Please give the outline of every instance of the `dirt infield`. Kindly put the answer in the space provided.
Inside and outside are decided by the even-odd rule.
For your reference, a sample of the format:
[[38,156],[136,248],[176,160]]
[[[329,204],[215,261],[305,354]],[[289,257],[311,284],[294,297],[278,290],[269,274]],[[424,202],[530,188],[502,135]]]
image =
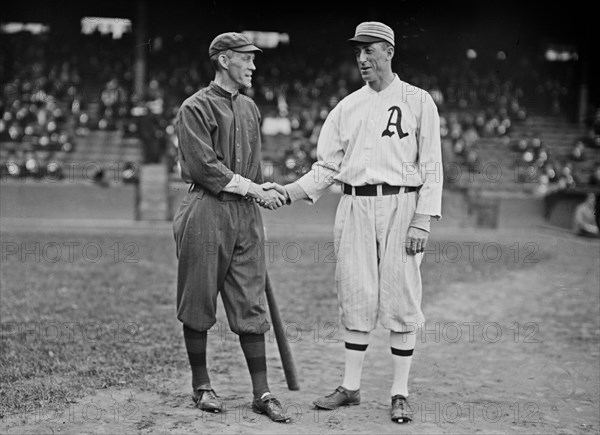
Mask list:
[[[206,414],[194,408],[190,399],[190,374],[185,364],[182,342],[177,344],[179,365],[149,372],[139,381],[96,389],[93,393],[73,398],[59,407],[5,414],[0,421],[1,433],[395,433],[598,433],[600,393],[600,296],[599,292],[600,248],[598,241],[583,240],[564,233],[549,231],[517,233],[444,228],[435,229],[423,269],[425,287],[424,310],[428,323],[420,330],[409,384],[416,420],[408,426],[398,426],[389,420],[389,394],[392,372],[387,332],[379,328],[373,333],[364,368],[361,405],[335,411],[316,411],[310,403],[318,396],[329,392],[340,383],[343,370],[343,336],[338,323],[335,298],[331,290],[334,263],[327,261],[330,255],[327,232],[290,237],[289,227],[271,226],[271,241],[276,250],[269,269],[299,373],[300,391],[287,390],[274,336],[269,334],[267,345],[269,378],[272,390],[282,401],[294,419],[289,425],[276,424],[250,411],[250,382],[239,345],[224,323],[219,323],[209,337],[209,365],[214,387],[226,403],[226,414]],[[155,278],[172,286],[174,259]],[[163,234],[166,242],[170,238],[168,225],[150,232]],[[174,313],[167,303],[165,317],[172,327]],[[166,244],[166,258],[171,258],[172,246]],[[3,300],[3,305],[15,306],[13,301]],[[296,235],[304,230],[295,226]],[[5,229],[17,239],[18,234]]]

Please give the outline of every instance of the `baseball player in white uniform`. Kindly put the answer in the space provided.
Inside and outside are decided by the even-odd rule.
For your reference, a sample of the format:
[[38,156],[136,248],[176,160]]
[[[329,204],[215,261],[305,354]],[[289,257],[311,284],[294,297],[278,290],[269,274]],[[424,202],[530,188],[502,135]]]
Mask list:
[[325,121],[317,145],[318,160],[309,172],[300,179],[283,187],[274,183],[270,186],[287,195],[287,203],[302,199],[315,203],[334,182],[340,184],[343,191],[336,213],[334,232],[334,244],[337,256],[335,280],[339,303],[341,322],[345,328],[345,371],[342,384],[333,393],[314,401],[316,407],[326,409],[359,404],[362,367],[370,333],[378,323],[390,330],[390,342],[395,376],[391,388],[392,405],[391,416],[393,421],[400,423],[411,421],[412,415],[408,400],[408,376],[416,340],[416,330],[424,321],[421,305],[422,288],[420,266],[428,237],[431,217],[441,218],[442,166],[438,111],[432,97],[425,91],[402,81],[392,70],[392,59],[394,55],[394,31],[386,25],[378,22],[364,22],[357,26],[354,37],[348,41],[354,46],[357,63],[366,85],[349,95],[337,104]]

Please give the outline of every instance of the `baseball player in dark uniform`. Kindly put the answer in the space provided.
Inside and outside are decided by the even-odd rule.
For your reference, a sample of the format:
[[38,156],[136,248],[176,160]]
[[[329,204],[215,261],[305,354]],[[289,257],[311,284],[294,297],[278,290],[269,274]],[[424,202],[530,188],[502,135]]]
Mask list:
[[349,41],[354,47],[357,63],[366,85],[339,102],[327,117],[320,134],[317,147],[318,160],[307,174],[297,181],[283,187],[274,184],[270,185],[287,196],[286,203],[304,199],[314,202],[334,183],[341,184],[343,191],[336,214],[334,229],[334,244],[337,256],[335,279],[342,323],[345,328],[345,371],[342,384],[331,394],[317,399],[314,403],[318,408],[331,409],[360,403],[360,383],[364,357],[369,341],[369,333],[379,324],[389,330],[394,377],[391,387],[391,419],[404,424],[412,419],[408,398],[408,378],[416,337],[416,330],[425,320],[420,306],[422,290],[420,268],[423,253],[428,239],[431,217],[441,218],[442,166],[438,111],[432,97],[425,91],[403,81],[391,70],[395,43],[393,30],[385,24],[377,22],[364,22],[357,26],[354,37]]
[[210,44],[209,55],[216,72],[214,81],[184,101],[178,112],[176,126],[179,154],[179,162],[182,178],[191,185],[188,194],[183,198],[173,221],[178,263],[177,292],[177,317],[183,324],[184,337],[192,374],[193,399],[201,410],[220,413],[224,407],[211,385],[206,364],[207,332],[216,322],[217,296],[220,292],[231,330],[237,334],[250,372],[254,396],[252,407],[255,412],[266,414],[274,421],[289,422],[280,403],[270,392],[267,377],[264,334],[269,328],[264,307],[266,272],[265,259],[260,250],[264,243],[263,223],[258,203],[272,209],[282,205],[285,198],[276,190],[264,190],[261,162],[260,114],[253,100],[240,93],[239,89],[251,87],[255,54],[261,50],[242,34],[229,32],[219,35]]

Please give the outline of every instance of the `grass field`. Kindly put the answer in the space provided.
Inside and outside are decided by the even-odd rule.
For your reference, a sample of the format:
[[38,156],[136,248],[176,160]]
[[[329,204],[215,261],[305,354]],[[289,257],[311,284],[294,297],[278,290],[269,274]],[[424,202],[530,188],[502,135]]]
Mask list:
[[[97,389],[112,387],[135,387],[143,389],[158,389],[156,379],[173,377],[187,366],[180,325],[175,316],[176,262],[173,237],[167,227],[156,231],[136,232],[96,230],[76,231],[6,231],[2,233],[1,287],[2,349],[0,357],[0,415],[31,411],[41,407],[63,406]],[[296,237],[272,237],[266,250],[269,270],[284,321],[308,327],[318,322],[337,322],[337,303],[333,288],[334,256],[330,238],[324,236],[312,237],[308,234]],[[494,279],[509,270],[531,266],[547,258],[547,253],[521,250],[520,255],[513,246],[496,244],[487,256],[481,255],[479,245],[471,257],[464,246],[453,240],[436,239],[430,254],[426,255],[423,270],[425,307],[435,298],[436,294],[452,283]],[[499,260],[494,252],[499,248],[504,254]],[[514,256],[528,254],[532,262]]]

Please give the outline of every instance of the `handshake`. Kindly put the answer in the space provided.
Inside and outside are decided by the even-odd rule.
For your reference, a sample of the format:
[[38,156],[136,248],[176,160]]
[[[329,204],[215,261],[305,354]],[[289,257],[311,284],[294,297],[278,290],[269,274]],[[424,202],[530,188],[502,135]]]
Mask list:
[[252,198],[262,207],[271,210],[275,210],[288,202],[289,198],[289,194],[283,186],[279,184],[271,182],[267,182],[260,185],[253,183],[251,184],[247,195]]

